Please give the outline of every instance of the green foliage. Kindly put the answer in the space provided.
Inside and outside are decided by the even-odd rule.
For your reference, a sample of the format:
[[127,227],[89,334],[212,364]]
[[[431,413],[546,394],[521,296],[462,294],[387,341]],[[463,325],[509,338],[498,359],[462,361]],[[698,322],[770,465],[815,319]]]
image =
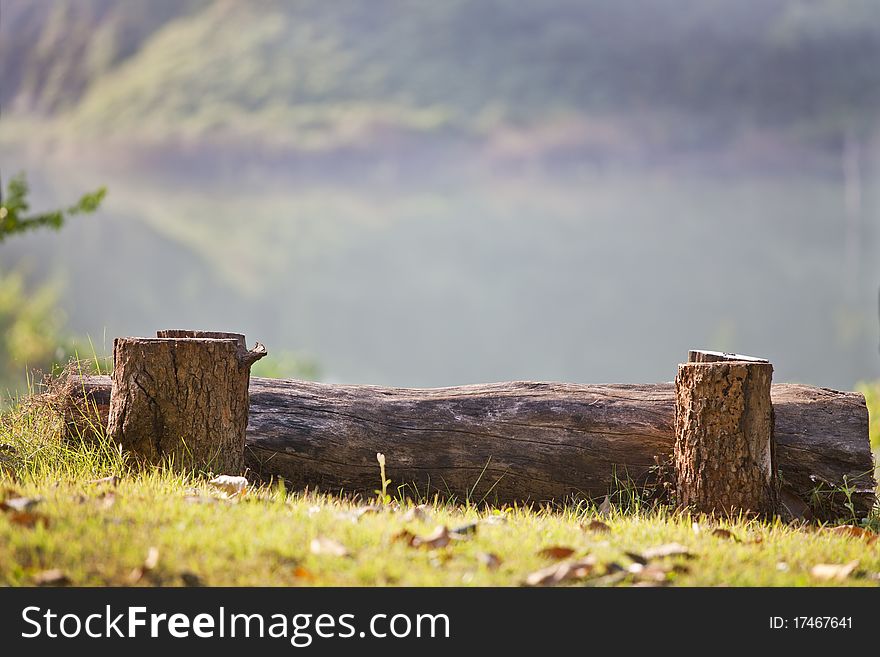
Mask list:
[[[28,369],[37,369],[49,372],[71,355],[73,348],[72,341],[63,335],[64,315],[58,307],[59,287],[52,283],[29,288],[21,272],[0,272],[0,390],[18,387]],[[29,188],[23,172],[11,180],[0,208],[0,242],[14,235],[41,228],[60,229],[68,216],[91,213],[97,210],[106,193],[104,188],[82,196],[75,204],[63,209],[32,215],[27,214],[30,209],[28,198]]]
[[869,412],[869,428],[871,444],[874,449],[880,449],[880,380],[871,382],[860,382],[855,389],[864,394]]
[[291,378],[303,380],[320,380],[320,369],[316,362],[310,359],[291,351],[281,351],[277,355],[270,352],[267,357],[262,359],[253,365],[250,372],[254,376],[270,378]]
[[44,227],[57,230],[62,227],[66,218],[75,215],[93,213],[98,209],[106,194],[106,188],[103,187],[94,192],[85,194],[74,204],[65,209],[61,209],[28,216],[26,214],[30,208],[28,200],[29,187],[24,173],[20,173],[10,181],[6,194],[0,207],[0,244],[9,237],[13,235]]
[[23,276],[18,271],[0,275],[0,385],[11,385],[24,374],[28,365],[39,368],[47,368],[64,357],[63,351],[59,352],[59,347],[64,319],[57,307],[58,291],[56,286],[46,285],[30,292],[26,290]]

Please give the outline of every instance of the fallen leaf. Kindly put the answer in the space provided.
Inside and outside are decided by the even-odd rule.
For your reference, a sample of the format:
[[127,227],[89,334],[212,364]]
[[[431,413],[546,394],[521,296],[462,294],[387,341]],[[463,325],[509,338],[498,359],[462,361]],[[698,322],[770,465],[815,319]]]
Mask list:
[[453,528],[449,532],[453,538],[464,538],[476,534],[478,524],[477,522],[473,522]]
[[37,586],[65,586],[71,583],[71,581],[65,573],[59,569],[51,569],[40,572],[34,576],[34,584]]
[[186,587],[201,587],[205,585],[202,580],[196,573],[185,571],[180,574],[181,579]]
[[841,536],[866,539],[870,545],[877,540],[878,536],[877,534],[867,529],[853,525],[843,525],[829,528],[825,528],[825,532],[836,534]]
[[294,570],[294,576],[301,579],[310,580],[314,580],[316,579],[313,573],[305,568],[301,566],[297,566]]
[[600,587],[611,586],[619,583],[625,579],[628,575],[627,571],[621,568],[619,569],[614,569],[604,575],[591,580],[589,584],[592,586]]
[[588,556],[578,560],[561,562],[534,572],[528,575],[525,580],[525,584],[529,586],[546,586],[589,577],[595,569],[596,563],[595,557]]
[[712,536],[722,539],[732,540],[739,543],[739,539],[730,531],[726,529],[722,528],[717,528],[712,531]]
[[612,531],[611,530],[610,526],[603,522],[599,520],[593,519],[587,525],[582,525],[583,529],[590,531],[603,533]]
[[155,569],[158,563],[159,557],[159,549],[151,546],[148,550],[147,555],[142,565],[132,570],[128,578],[129,583],[135,584],[142,580],[144,576],[145,576]]
[[626,571],[635,577],[637,581],[648,581],[656,583],[666,582],[667,578],[668,569],[656,564],[645,565],[638,563],[632,563]]
[[311,541],[310,549],[313,554],[320,555],[328,555],[338,557],[344,557],[349,555],[347,548],[339,542],[333,539],[322,537],[317,537]]
[[45,527],[49,527],[49,518],[43,514],[34,512],[21,512],[13,510],[7,512],[7,516],[12,524],[29,528],[35,528],[39,523]]
[[613,508],[608,495],[606,495],[602,503],[598,507],[597,511],[600,516],[607,517],[611,515]]
[[408,522],[417,521],[426,522],[430,520],[430,516],[427,511],[429,505],[423,504],[411,508],[404,514],[403,519]]
[[446,526],[438,526],[432,533],[424,537],[414,536],[410,543],[411,547],[426,547],[432,549],[445,547],[449,544],[451,539],[450,534]]
[[558,560],[561,559],[566,559],[575,553],[575,549],[565,546],[557,546],[551,546],[544,548],[538,552],[538,555],[545,558]]
[[677,543],[669,543],[644,550],[641,555],[647,560],[670,557],[679,557],[692,558],[693,556],[687,547]]
[[823,580],[833,580],[840,581],[846,579],[855,569],[859,564],[859,560],[854,560],[844,564],[817,564],[811,569],[811,574],[818,579]]
[[242,476],[220,475],[209,481],[209,484],[215,488],[224,492],[230,495],[242,494],[247,488],[249,484],[248,480]]
[[630,558],[634,562],[643,566],[647,564],[648,560],[644,557],[638,553],[626,551],[628,552],[625,552],[626,556]]
[[15,497],[6,500],[0,504],[0,508],[5,511],[28,512],[33,509],[43,501],[43,497]]
[[477,554],[477,560],[490,570],[496,570],[501,564],[501,560],[496,554],[481,552]]
[[416,537],[413,533],[405,529],[392,536],[392,542],[403,541],[408,545],[412,546],[413,542]]
[[158,548],[154,547],[149,547],[148,554],[144,562],[143,567],[146,571],[150,571],[154,569],[158,563],[159,556],[159,552]]

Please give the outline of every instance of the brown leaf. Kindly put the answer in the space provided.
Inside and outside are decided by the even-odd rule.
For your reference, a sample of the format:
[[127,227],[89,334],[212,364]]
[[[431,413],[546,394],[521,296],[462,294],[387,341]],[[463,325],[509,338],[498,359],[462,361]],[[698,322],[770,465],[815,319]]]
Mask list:
[[840,581],[846,579],[856,568],[859,564],[859,560],[854,560],[844,564],[817,564],[811,569],[811,574],[818,579],[823,580],[833,580]]
[[297,566],[294,570],[294,576],[298,578],[311,581],[316,579],[315,575],[312,572],[301,566]]
[[673,542],[644,550],[642,553],[643,558],[647,560],[670,557],[679,557],[692,558],[693,556],[687,547]]
[[608,495],[606,495],[602,503],[598,507],[597,511],[599,515],[605,517],[609,517],[613,511],[613,507],[611,503]]
[[43,501],[43,497],[16,497],[7,499],[0,504],[0,509],[9,512],[9,511],[22,513],[31,511],[33,509]]
[[159,549],[151,546],[148,550],[147,555],[142,565],[132,570],[128,578],[129,583],[134,584],[139,582],[147,575],[155,569],[158,563],[159,557]]
[[48,517],[41,513],[24,511],[22,512],[12,510],[7,512],[7,516],[12,524],[29,528],[34,528],[41,523],[45,528],[49,526],[50,522]]
[[604,522],[596,519],[592,519],[589,523],[581,526],[584,530],[603,533],[610,532],[611,530],[610,526]]
[[566,559],[575,553],[575,549],[565,546],[560,546],[556,545],[544,548],[538,552],[538,555],[545,558],[557,560],[562,559]]
[[578,560],[561,562],[531,573],[526,578],[524,583],[528,586],[545,586],[558,584],[564,582],[587,578],[593,573],[596,565],[595,557],[588,556]]
[[624,553],[634,562],[643,566],[647,564],[648,560],[640,554],[633,552],[628,551]]
[[824,530],[826,532],[848,537],[866,539],[870,545],[877,540],[878,536],[877,534],[867,529],[853,525],[843,525],[841,526],[831,527]]
[[487,568],[490,570],[496,570],[501,564],[501,560],[496,554],[481,552],[477,554],[477,560]]
[[40,572],[34,576],[34,584],[37,586],[66,586],[72,582],[65,573],[59,569],[51,569]]
[[669,569],[656,564],[643,565],[639,563],[632,563],[626,571],[634,576],[637,581],[648,581],[656,583],[666,582]]
[[339,542],[333,539],[322,537],[317,537],[311,541],[310,549],[313,554],[320,555],[328,555],[338,557],[344,557],[349,555],[347,548]]
[[392,536],[392,542],[402,541],[406,543],[407,545],[412,546],[413,542],[416,537],[413,533],[408,530],[404,529]]
[[732,540],[739,543],[739,539],[730,531],[726,529],[722,528],[717,528],[712,531],[711,535],[717,538],[721,539]]
[[414,536],[410,544],[413,547],[424,547],[432,549],[445,547],[451,542],[451,536],[446,526],[438,526],[432,533],[424,537]]

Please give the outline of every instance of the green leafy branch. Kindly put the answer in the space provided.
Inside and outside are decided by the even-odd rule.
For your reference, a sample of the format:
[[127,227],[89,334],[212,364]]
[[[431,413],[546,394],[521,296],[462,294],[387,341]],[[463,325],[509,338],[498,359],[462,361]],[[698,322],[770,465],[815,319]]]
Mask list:
[[106,194],[106,188],[102,187],[93,192],[85,194],[73,205],[63,209],[27,216],[30,206],[27,199],[29,187],[25,174],[21,173],[10,180],[3,203],[0,207],[0,242],[4,241],[9,236],[44,227],[58,230],[63,226],[65,219],[75,215],[93,213],[98,209]]

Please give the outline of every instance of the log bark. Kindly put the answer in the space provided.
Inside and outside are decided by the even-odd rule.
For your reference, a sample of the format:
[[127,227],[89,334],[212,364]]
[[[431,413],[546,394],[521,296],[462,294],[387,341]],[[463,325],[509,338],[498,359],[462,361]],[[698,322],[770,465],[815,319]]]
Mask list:
[[[502,502],[560,500],[569,495],[603,496],[614,484],[614,475],[643,483],[650,478],[657,459],[667,463],[673,453],[675,396],[673,383],[638,385],[586,385],[535,383],[513,383],[428,390],[414,390],[314,383],[253,377],[251,381],[246,457],[248,466],[266,476],[282,476],[294,486],[372,493],[380,482],[374,453],[385,452],[392,486],[409,482],[421,492],[428,490]],[[874,504],[873,456],[869,447],[867,407],[861,394],[793,384],[775,384],[771,387],[778,470],[784,490],[809,504],[817,518],[831,518],[844,511],[842,494],[830,492],[846,482],[851,488],[856,516],[865,517]],[[104,375],[69,378],[65,394],[72,403],[62,404],[69,437],[89,437],[106,422],[111,380]]]
[[264,347],[249,351],[244,347],[244,336],[236,334],[213,334],[208,338],[201,332],[169,331],[158,334],[172,337],[146,338],[117,338],[114,342],[114,367],[107,428],[108,437],[147,464],[169,464],[176,468],[231,473],[240,472],[244,466],[245,429],[248,421],[249,399],[249,372],[251,364],[266,354]]
[[679,365],[676,381],[675,439],[674,456],[676,495],[679,505],[701,513],[724,515],[747,514],[768,517],[776,514],[777,494],[777,480],[775,467],[771,397],[772,364],[757,359],[739,360],[731,355],[713,360]]

